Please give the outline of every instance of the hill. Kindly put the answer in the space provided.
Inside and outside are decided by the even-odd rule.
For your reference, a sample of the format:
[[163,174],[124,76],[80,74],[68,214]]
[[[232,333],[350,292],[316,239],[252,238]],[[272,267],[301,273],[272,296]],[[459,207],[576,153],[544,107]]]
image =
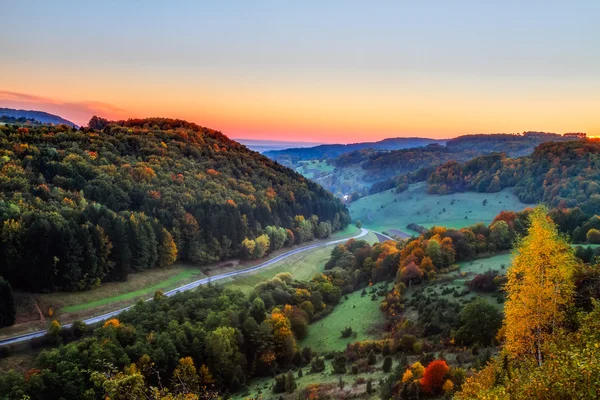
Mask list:
[[375,193],[398,186],[403,183],[403,179],[396,178],[398,174],[417,173],[421,177],[431,172],[438,165],[451,161],[467,161],[475,157],[496,152],[504,152],[511,157],[516,157],[530,154],[538,144],[550,141],[560,141],[573,140],[557,134],[540,132],[526,132],[522,134],[487,134],[467,135],[448,140],[444,145],[436,143],[421,147],[387,151],[366,149],[345,153],[329,162],[336,168],[328,173],[314,174],[313,178],[326,188],[339,196],[352,195],[352,199],[371,193]]
[[40,111],[30,110],[25,110],[6,108],[0,108],[0,117],[6,117],[10,120],[10,119],[28,121],[36,122],[44,124],[48,124],[59,125],[63,124],[68,126],[77,128],[77,125],[59,116],[44,112]]
[[375,142],[365,142],[349,144],[329,144],[306,148],[294,148],[277,151],[271,151],[265,152],[266,156],[282,164],[292,168],[297,168],[300,161],[325,159],[332,159],[342,154],[354,151],[366,149],[387,150],[393,150],[425,146],[432,143],[444,144],[446,140],[438,140],[426,138],[390,138]]
[[263,153],[269,151],[274,151],[283,150],[291,148],[296,148],[313,147],[319,145],[319,143],[299,142],[272,140],[246,139],[234,139],[238,142],[244,145],[250,149],[258,152]]
[[85,290],[109,280],[126,280],[128,273],[168,265],[177,259],[203,264],[238,256],[259,258],[269,251],[289,244],[327,236],[330,232],[347,226],[349,219],[347,208],[317,184],[228,138],[219,132],[183,121],[160,118],[111,122],[95,117],[90,122],[90,128],[74,129],[63,125],[20,127],[8,124],[0,127],[0,256],[3,261],[0,274],[14,286],[28,291]]
[[514,192],[522,202],[531,203],[542,201],[553,207],[565,208],[579,207],[587,214],[596,214],[600,212],[600,186],[597,182],[600,178],[600,141],[590,140],[580,140],[561,143],[545,143],[538,146],[530,156],[509,159],[505,154],[499,153],[475,158],[465,163],[449,162],[437,167],[427,178],[428,192],[442,194],[466,191],[489,192],[496,192],[506,187],[514,187]]

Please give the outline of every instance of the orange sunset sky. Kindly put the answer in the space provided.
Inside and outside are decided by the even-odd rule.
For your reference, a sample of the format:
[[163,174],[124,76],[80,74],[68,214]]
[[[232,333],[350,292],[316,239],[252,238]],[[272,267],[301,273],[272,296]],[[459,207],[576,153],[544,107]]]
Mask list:
[[0,28],[0,107],[35,109],[55,113],[84,126],[94,113],[109,119],[158,116],[186,119],[221,131],[233,138],[243,138],[345,143],[401,136],[449,137],[471,133],[520,132],[528,130],[559,132],[581,131],[600,136],[600,34],[596,19],[600,9],[599,2],[529,2],[505,1],[492,6],[479,1],[381,2],[367,7],[365,2],[303,2],[297,5],[273,1],[245,2],[162,2],[8,1]]

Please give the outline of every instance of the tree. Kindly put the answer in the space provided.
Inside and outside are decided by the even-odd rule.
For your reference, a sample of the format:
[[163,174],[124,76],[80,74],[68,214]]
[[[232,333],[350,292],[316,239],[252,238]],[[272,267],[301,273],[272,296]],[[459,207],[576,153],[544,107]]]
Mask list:
[[441,247],[440,243],[434,239],[430,239],[427,243],[425,253],[432,261],[434,265],[438,268],[442,266],[443,261]]
[[337,354],[332,362],[333,373],[337,374],[344,374],[346,373],[346,369],[347,357],[342,354]]
[[574,290],[574,281],[573,277],[577,262],[572,249],[564,238],[560,236],[554,224],[546,215],[546,208],[537,207],[530,215],[531,225],[528,230],[528,235],[519,243],[511,266],[507,272],[507,282],[505,286],[507,297],[505,308],[506,343],[505,348],[512,357],[534,356],[538,365],[542,365],[546,345],[564,322],[567,308],[572,301]]
[[172,264],[176,261],[177,257],[177,248],[174,241],[172,236],[166,229],[162,228],[160,231],[160,240],[158,252],[159,256],[157,263],[158,267],[164,267],[168,266]]
[[356,222],[356,227],[359,229],[363,228],[362,227],[362,223],[360,220]]
[[592,228],[587,232],[586,237],[588,243],[593,244],[600,244],[600,230]]
[[489,239],[494,248],[498,250],[503,250],[510,249],[512,243],[512,239],[510,231],[508,224],[504,221],[500,220],[493,223],[490,227],[490,232]]
[[16,319],[16,308],[12,288],[9,282],[0,277],[0,327],[10,326],[14,324]]
[[177,392],[185,394],[192,393],[197,393],[199,390],[199,378],[193,361],[191,357],[187,357],[179,359],[178,365],[173,374],[173,385]]
[[235,329],[231,327],[220,327],[209,333],[206,339],[206,352],[209,362],[209,368],[213,371],[219,371],[218,378],[222,386],[231,386],[234,378],[240,381],[244,380],[243,369],[245,365],[245,358],[240,352],[237,342]]
[[375,352],[372,350],[368,353],[367,360],[369,365],[375,365],[377,360]]
[[391,371],[392,365],[392,359],[389,355],[384,358],[383,367],[382,365],[383,372],[388,373]]
[[292,372],[293,371],[288,371],[288,372],[285,377],[285,391],[288,393],[293,393],[295,390],[297,386],[294,376]]
[[57,320],[53,320],[46,334],[50,342],[54,344],[59,344],[61,340],[61,336],[60,338],[62,328],[60,324]]
[[446,376],[450,369],[447,364],[444,360],[434,360],[426,367],[424,371],[423,376],[420,381],[422,387],[424,392],[430,394],[435,394],[441,392]]
[[456,332],[456,338],[457,342],[468,345],[475,343],[481,344],[485,346],[490,345],[496,334],[502,325],[502,316],[498,309],[483,298],[477,298],[465,306],[459,314],[461,325],[460,329]]
[[400,276],[401,280],[408,284],[410,288],[412,285],[413,281],[421,282],[423,276],[423,272],[415,263],[411,261],[406,267],[402,268]]

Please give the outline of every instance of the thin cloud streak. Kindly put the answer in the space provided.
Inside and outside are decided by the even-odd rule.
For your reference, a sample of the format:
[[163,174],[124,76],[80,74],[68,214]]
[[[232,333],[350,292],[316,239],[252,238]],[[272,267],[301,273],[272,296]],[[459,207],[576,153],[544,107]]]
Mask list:
[[105,102],[93,101],[88,101],[72,102],[24,93],[4,90],[0,90],[0,105],[6,107],[22,109],[30,109],[43,111],[58,115],[79,125],[86,125],[94,114],[111,119],[125,118],[126,114],[126,110]]

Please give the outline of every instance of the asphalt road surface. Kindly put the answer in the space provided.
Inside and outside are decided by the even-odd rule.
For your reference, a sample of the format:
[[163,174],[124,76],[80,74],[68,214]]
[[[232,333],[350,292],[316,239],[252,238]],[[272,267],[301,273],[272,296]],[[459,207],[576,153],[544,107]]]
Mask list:
[[[236,271],[229,272],[201,279],[163,293],[167,296],[172,296],[179,292],[187,291],[209,283],[232,277],[249,273],[268,267],[284,259],[296,254],[306,251],[318,248],[346,242],[350,238],[346,238],[327,242],[315,244],[292,250],[282,254],[256,266]],[[46,335],[45,329],[0,340],[0,346],[8,345],[26,341]],[[114,317],[123,312],[133,307],[133,305],[83,320],[86,325],[92,325]],[[362,227],[359,235],[352,237],[355,239],[362,238],[370,232]],[[72,324],[64,324],[63,328],[69,328]],[[377,234],[378,238],[381,242],[381,234]]]

